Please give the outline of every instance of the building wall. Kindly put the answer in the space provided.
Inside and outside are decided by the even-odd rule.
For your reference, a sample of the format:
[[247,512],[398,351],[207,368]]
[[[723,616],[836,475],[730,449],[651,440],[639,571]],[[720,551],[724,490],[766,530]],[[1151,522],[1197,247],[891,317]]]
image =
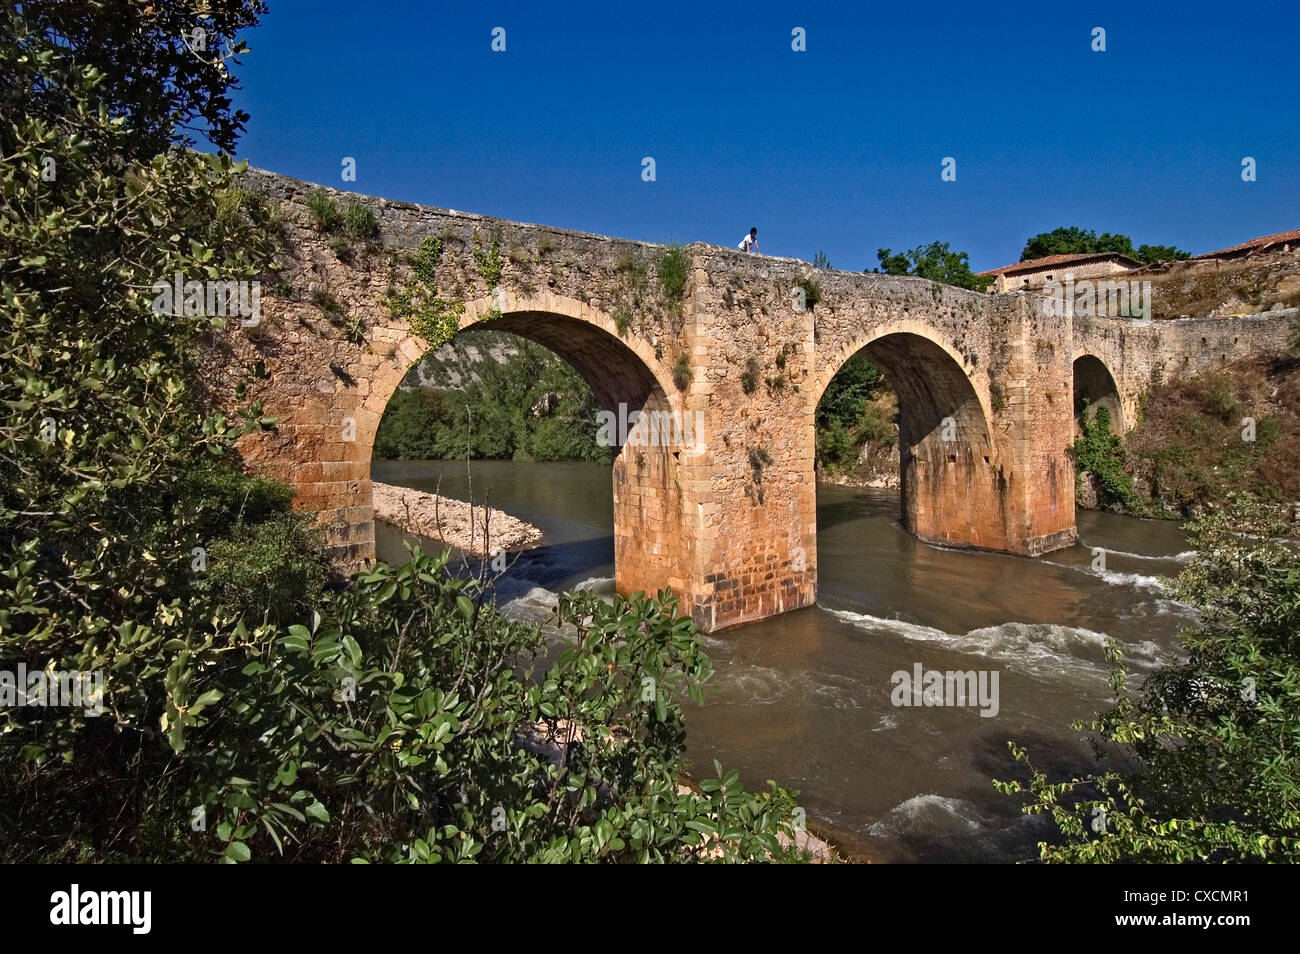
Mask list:
[[1048,266],[1009,275],[1005,274],[997,276],[994,289],[999,292],[1011,292],[1022,289],[1038,290],[1049,281],[1063,282],[1067,273],[1073,274],[1075,280],[1103,278],[1133,272],[1133,268],[1121,262],[1104,260],[1074,265],[1068,264]]

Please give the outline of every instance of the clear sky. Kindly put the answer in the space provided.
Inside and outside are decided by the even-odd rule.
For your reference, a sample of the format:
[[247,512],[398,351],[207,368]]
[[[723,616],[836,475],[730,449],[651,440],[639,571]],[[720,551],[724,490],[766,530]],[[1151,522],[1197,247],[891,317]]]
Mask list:
[[[269,0],[270,12],[248,40],[235,103],[252,115],[238,154],[259,167],[362,193],[636,239],[735,244],[755,224],[763,253],[809,259],[823,249],[836,269],[874,268],[879,246],[902,250],[937,239],[969,252],[976,271],[1016,261],[1027,236],[1065,224],[1130,234],[1136,244],[1173,244],[1197,253],[1300,226],[1300,104],[1296,90],[1300,3],[1289,2],[967,3],[922,2],[654,3],[620,2],[437,3],[414,0]],[[344,156],[356,158],[357,182],[340,181]],[[956,182],[940,181],[942,158],[956,158]],[[1257,182],[1242,182],[1242,158],[1257,160]],[[1094,26],[1106,29],[1106,52],[1092,52]],[[656,181],[642,181],[643,157],[654,157]],[[792,51],[793,28],[806,30],[806,51]],[[494,27],[505,28],[505,52],[491,50]]]

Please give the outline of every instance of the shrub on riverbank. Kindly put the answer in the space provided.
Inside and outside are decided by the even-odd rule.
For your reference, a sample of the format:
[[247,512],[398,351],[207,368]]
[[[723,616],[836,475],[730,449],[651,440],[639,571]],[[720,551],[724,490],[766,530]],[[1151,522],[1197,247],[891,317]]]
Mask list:
[[1300,860],[1300,618],[1300,552],[1280,539],[1287,528],[1277,521],[1272,507],[1239,499],[1188,527],[1197,556],[1178,578],[1174,595],[1199,609],[1200,623],[1180,635],[1188,659],[1148,676],[1136,698],[1126,690],[1127,675],[1115,643],[1107,653],[1120,664],[1111,676],[1116,705],[1084,726],[1092,735],[1097,753],[1126,768],[1096,771],[1059,782],[1034,769],[1025,749],[1012,744],[1015,757],[1029,766],[1028,779],[998,784],[1005,793],[1026,795],[1025,813],[1051,816],[1060,832],[1060,843],[1039,845],[1043,861],[1079,863],[1264,861],[1294,863]]
[[[203,20],[211,50],[228,48],[237,29],[257,22],[261,3],[178,1],[131,8],[131,22],[104,21],[96,4],[25,5],[0,35],[3,172],[0,206],[0,395],[0,619],[0,861],[507,861],[784,860],[793,802],[782,789],[746,794],[733,773],[702,785],[706,794],[678,794],[675,777],[684,767],[681,695],[699,692],[710,671],[689,619],[678,618],[671,600],[562,601],[558,619],[569,645],[544,668],[541,634],[496,614],[478,583],[451,578],[441,561],[419,556],[400,567],[380,566],[344,587],[326,585],[324,561],[282,487],[242,475],[234,466],[232,441],[246,429],[275,426],[254,407],[240,424],[201,409],[193,391],[195,342],[223,319],[155,308],[147,292],[160,277],[254,280],[274,270],[269,211],[256,201],[225,202],[239,184],[230,159],[168,148],[176,118],[208,120],[216,144],[230,149],[241,122],[229,114],[228,72],[189,53],[180,28]],[[72,706],[41,695],[73,681],[85,694]]]
[[1282,506],[1300,499],[1300,362],[1262,359],[1242,362],[1212,373],[1167,382],[1151,387],[1145,399],[1142,420],[1125,439],[1127,470],[1149,489],[1149,499],[1177,514],[1192,514],[1241,490]]
[[1118,509],[1133,513],[1142,509],[1134,489],[1133,479],[1125,470],[1125,457],[1123,443],[1120,437],[1112,433],[1109,409],[1104,405],[1099,405],[1090,414],[1086,409],[1080,425],[1081,433],[1072,447],[1078,480],[1090,479],[1096,492],[1098,505],[1104,509]]

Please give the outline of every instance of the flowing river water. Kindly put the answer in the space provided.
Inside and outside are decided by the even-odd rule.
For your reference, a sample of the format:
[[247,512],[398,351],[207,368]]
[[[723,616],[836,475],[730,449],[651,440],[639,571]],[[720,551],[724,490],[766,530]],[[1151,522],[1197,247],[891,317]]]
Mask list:
[[[1052,773],[1082,771],[1092,763],[1091,750],[1070,723],[1089,718],[1110,700],[1104,640],[1119,640],[1135,679],[1175,656],[1177,631],[1193,619],[1190,610],[1170,598],[1160,578],[1176,574],[1189,553],[1177,525],[1085,511],[1077,515],[1081,545],[1036,559],[930,547],[911,537],[899,524],[897,491],[818,486],[818,605],[702,637],[716,671],[707,702],[687,707],[688,755],[703,774],[712,774],[713,759],[738,770],[748,788],[761,788],[768,778],[797,791],[811,823],[854,856],[880,861],[1010,861],[1036,858],[1036,843],[1051,834],[1051,823],[1021,814],[1016,802],[994,790],[991,780],[1020,776],[1006,749],[1008,739],[1026,745],[1036,766]],[[580,586],[613,594],[612,486],[609,466],[589,463],[472,462],[468,476],[465,462],[374,461],[374,479],[482,502],[541,527],[546,538],[514,564],[498,592],[498,606],[519,619],[547,619],[558,592]],[[977,706],[896,706],[893,673],[926,670],[998,673],[997,709]],[[379,558],[403,560],[402,533],[377,525]],[[1094,548],[1105,549],[1105,567],[1097,565]]]

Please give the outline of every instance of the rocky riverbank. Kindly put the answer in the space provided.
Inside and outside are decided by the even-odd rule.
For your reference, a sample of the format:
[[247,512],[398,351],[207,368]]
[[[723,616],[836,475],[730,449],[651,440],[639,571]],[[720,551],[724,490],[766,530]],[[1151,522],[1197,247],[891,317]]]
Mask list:
[[482,557],[490,556],[495,550],[514,551],[530,548],[540,543],[543,535],[540,529],[524,521],[487,506],[457,500],[431,493],[375,482],[373,486],[373,502],[376,518],[391,524],[406,532],[441,541],[450,547]]

